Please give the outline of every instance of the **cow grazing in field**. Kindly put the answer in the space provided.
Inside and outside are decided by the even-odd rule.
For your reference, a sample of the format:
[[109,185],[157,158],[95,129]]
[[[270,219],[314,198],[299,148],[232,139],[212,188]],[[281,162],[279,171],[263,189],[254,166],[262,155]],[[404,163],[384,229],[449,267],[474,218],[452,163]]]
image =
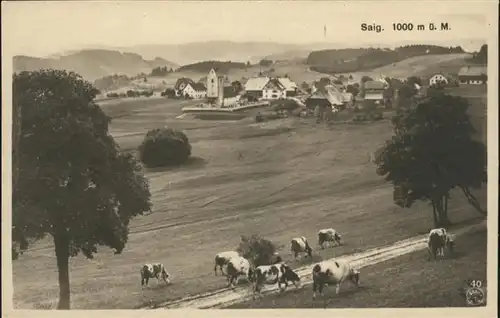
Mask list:
[[312,249],[308,243],[307,239],[303,236],[298,238],[293,238],[291,241],[291,251],[294,256],[295,260],[300,253],[306,253],[307,256],[312,257]]
[[[260,293],[264,285],[273,285],[277,283],[280,290],[283,291],[288,287],[288,282],[292,282],[296,287],[300,287],[300,279],[299,275],[286,264],[280,263],[282,264],[266,265],[262,265],[257,267],[253,273],[252,279],[255,283],[254,288],[254,292]],[[281,286],[284,285],[284,288]]]
[[222,252],[217,254],[215,257],[214,273],[217,275],[217,267],[219,267],[222,274],[224,274],[223,270],[223,266],[227,265],[231,259],[231,258],[240,256],[238,252],[234,251],[225,251],[227,252]]
[[451,254],[452,253],[455,245],[453,237],[443,228],[437,228],[430,230],[427,243],[428,247],[428,260],[430,260],[432,256],[435,261],[438,256],[444,257],[444,251],[446,246]]
[[241,277],[244,277],[249,281],[253,280],[253,270],[251,265],[249,261],[241,256],[237,256],[230,259],[229,263],[228,261],[226,272],[227,272],[228,286],[234,286],[238,284]]
[[318,232],[318,244],[322,247],[320,248],[324,248],[325,243],[331,243],[339,245],[341,245],[341,235],[335,230],[331,228],[327,228],[329,229],[323,229],[319,231]]
[[316,292],[319,292],[322,296],[325,285],[334,284],[336,285],[336,294],[339,294],[341,284],[347,280],[352,282],[357,286],[359,286],[359,278],[360,272],[349,263],[344,261],[327,260],[319,263],[314,266],[312,271],[313,283],[313,300],[316,296]]
[[158,280],[158,284],[162,279],[166,284],[170,283],[170,279],[171,277],[167,271],[165,269],[164,265],[160,263],[156,263],[152,264],[144,264],[140,271],[141,277],[141,286],[145,286],[144,285],[148,286],[149,279],[151,278],[155,278]]

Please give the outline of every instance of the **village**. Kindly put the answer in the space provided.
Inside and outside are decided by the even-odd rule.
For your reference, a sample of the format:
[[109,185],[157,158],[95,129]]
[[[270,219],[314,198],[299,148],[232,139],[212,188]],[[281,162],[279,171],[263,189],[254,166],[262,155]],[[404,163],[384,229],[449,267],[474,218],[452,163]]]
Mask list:
[[[343,111],[358,110],[388,109],[397,108],[412,97],[421,98],[426,96],[429,88],[441,89],[447,87],[456,87],[462,85],[483,85],[487,83],[486,66],[468,66],[462,67],[458,73],[437,73],[429,77],[410,76],[406,78],[390,78],[381,73],[378,78],[363,76],[358,81],[354,80],[352,75],[343,74],[337,75],[326,75],[319,80],[308,83],[304,81],[300,85],[287,75],[281,76],[270,76],[260,73],[259,76],[232,81],[225,75],[219,75],[215,69],[211,69],[206,76],[197,81],[186,77],[178,78],[173,88],[168,88],[161,94],[165,97],[179,99],[200,100],[199,104],[195,106],[184,107],[182,112],[200,115],[208,112],[227,113],[235,113],[250,109],[270,110],[270,106],[283,105],[283,101],[292,101],[291,106],[271,107],[274,111],[278,109],[281,116],[288,116],[290,111],[294,110],[298,116],[315,116],[329,121],[337,113]],[[262,115],[258,113],[256,118]]]

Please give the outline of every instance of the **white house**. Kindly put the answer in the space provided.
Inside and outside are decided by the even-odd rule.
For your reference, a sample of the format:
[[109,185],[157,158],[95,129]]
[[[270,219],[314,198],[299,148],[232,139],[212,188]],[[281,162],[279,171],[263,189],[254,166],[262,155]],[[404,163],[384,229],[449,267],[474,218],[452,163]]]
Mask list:
[[262,91],[263,92],[262,97],[264,99],[271,100],[275,99],[286,98],[286,90],[285,86],[282,85],[279,80],[275,79],[270,79],[266,85],[264,87]]
[[446,84],[448,84],[448,80],[444,75],[439,73],[440,74],[436,74],[430,78],[429,83],[430,86],[435,85],[439,83]]
[[263,96],[263,92],[264,88],[268,83],[270,79],[269,77],[255,77],[253,78],[249,78],[245,84],[244,87],[247,95],[252,97],[256,99],[262,98]]
[[188,96],[194,99],[202,99],[206,97],[207,95],[207,90],[204,84],[202,83],[188,83],[184,88],[182,92],[182,95],[186,97],[187,96]]

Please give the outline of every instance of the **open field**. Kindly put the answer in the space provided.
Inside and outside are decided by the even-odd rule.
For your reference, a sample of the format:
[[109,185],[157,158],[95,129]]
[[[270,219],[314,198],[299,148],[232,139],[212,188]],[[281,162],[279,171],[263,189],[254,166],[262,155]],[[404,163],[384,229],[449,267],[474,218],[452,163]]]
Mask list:
[[439,307],[465,307],[464,287],[469,280],[481,280],[485,289],[487,286],[487,268],[485,260],[487,255],[487,234],[485,230],[461,236],[457,240],[457,251],[455,256],[445,258],[436,262],[427,260],[427,251],[423,250],[402,256],[391,260],[361,269],[360,288],[348,283],[344,284],[339,295],[335,295],[335,286],[329,286],[325,288],[325,295],[312,300],[312,284],[302,289],[296,290],[291,289],[286,294],[269,296],[257,301],[246,301],[226,308],[231,309],[242,308],[246,309],[253,308],[392,308]]
[[[242,235],[260,234],[278,244],[285,259],[291,259],[287,248],[291,237],[304,235],[314,241],[317,229],[333,226],[346,237],[346,245],[333,249],[315,250],[315,260],[361,251],[427,232],[432,225],[431,210],[426,204],[418,204],[411,209],[400,209],[392,203],[392,188],[375,174],[375,168],[370,161],[370,154],[392,134],[388,120],[370,124],[326,126],[315,124],[313,118],[301,119],[292,118],[259,124],[250,119],[239,121],[204,121],[174,118],[180,114],[180,108],[194,101],[147,100],[136,102],[103,105],[103,110],[114,118],[110,129],[123,150],[135,150],[148,129],[167,125],[183,129],[191,141],[194,159],[191,164],[179,169],[147,171],[154,203],[153,213],[132,220],[129,241],[123,254],[115,256],[108,248],[102,248],[94,261],[90,261],[81,256],[69,260],[73,309],[127,309],[225,287],[226,279],[213,275],[213,260],[215,253],[236,248]],[[14,304],[16,308],[54,308],[58,295],[57,269],[52,245],[49,238],[35,245],[14,264]],[[139,271],[143,262],[164,262],[173,277],[173,284],[166,286],[152,282],[150,288],[141,289]],[[451,196],[450,217],[454,223],[467,223],[478,216],[458,193]],[[477,198],[485,205],[487,195],[482,190]],[[304,265],[299,261],[292,266]]]

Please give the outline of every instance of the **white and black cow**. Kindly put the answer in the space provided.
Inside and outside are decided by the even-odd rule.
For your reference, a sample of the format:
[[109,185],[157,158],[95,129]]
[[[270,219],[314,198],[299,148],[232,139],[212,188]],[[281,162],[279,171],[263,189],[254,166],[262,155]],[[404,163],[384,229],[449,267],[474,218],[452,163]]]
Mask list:
[[[300,285],[300,279],[299,275],[286,264],[280,263],[281,264],[267,265],[262,265],[257,267],[253,272],[251,280],[254,281],[254,293],[260,293],[264,285],[271,285],[278,284],[278,288],[283,292],[288,286],[288,282],[292,282],[297,289]],[[284,285],[284,288],[281,286]]]
[[437,228],[436,229],[432,229],[429,233],[427,242],[428,246],[428,261],[433,257],[435,261],[438,256],[444,257],[444,251],[446,246],[451,254],[452,253],[455,245],[453,237],[448,233],[445,228]]
[[314,266],[312,271],[313,283],[313,300],[316,296],[316,292],[319,292],[322,296],[325,285],[336,284],[336,294],[339,294],[341,284],[347,280],[352,282],[357,286],[359,286],[359,280],[360,272],[349,263],[344,261],[328,260],[319,263]]
[[295,259],[297,259],[297,256],[302,253],[305,253],[307,256],[312,257],[312,249],[308,243],[307,239],[303,236],[298,238],[293,238],[291,241],[291,251],[294,256]]
[[318,246],[319,244],[323,250],[325,243],[331,243],[339,245],[341,245],[341,236],[336,230],[332,228],[327,228],[329,229],[321,229],[318,233]]
[[146,285],[147,287],[150,278],[155,278],[158,280],[158,284],[162,279],[166,284],[170,283],[171,276],[169,274],[165,269],[164,265],[160,263],[155,263],[153,264],[147,264],[143,265],[140,271],[141,277],[141,286],[142,286]]
[[223,270],[223,266],[227,265],[231,259],[231,258],[240,256],[238,252],[234,251],[226,251],[224,252],[218,253],[215,257],[214,273],[217,275],[217,267],[219,267],[222,274],[224,274]]
[[226,272],[227,271],[228,286],[230,287],[238,284],[241,277],[243,277],[249,282],[253,280],[253,270],[250,262],[246,259],[240,256],[232,257],[227,264]]

